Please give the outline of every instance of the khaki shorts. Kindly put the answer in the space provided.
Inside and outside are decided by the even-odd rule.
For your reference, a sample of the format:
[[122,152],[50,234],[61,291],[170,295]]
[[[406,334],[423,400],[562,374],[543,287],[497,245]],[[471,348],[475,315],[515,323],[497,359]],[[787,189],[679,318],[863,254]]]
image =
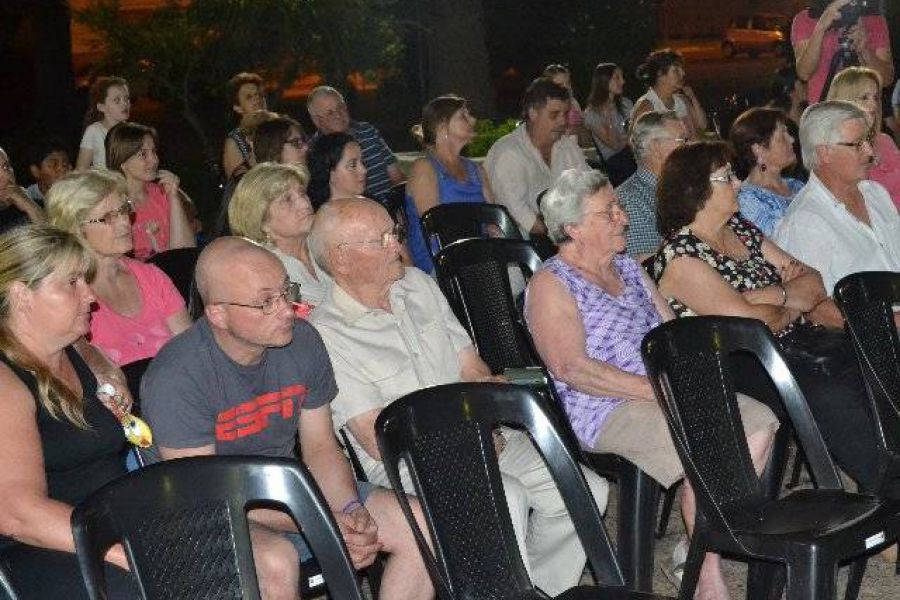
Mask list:
[[[597,436],[593,451],[615,454],[626,458],[667,488],[682,478],[684,473],[662,411],[656,402],[644,401],[625,401],[607,416]],[[745,395],[738,393],[737,399],[745,434],[749,436],[767,429],[774,433],[778,427],[779,423],[773,412],[765,405]]]

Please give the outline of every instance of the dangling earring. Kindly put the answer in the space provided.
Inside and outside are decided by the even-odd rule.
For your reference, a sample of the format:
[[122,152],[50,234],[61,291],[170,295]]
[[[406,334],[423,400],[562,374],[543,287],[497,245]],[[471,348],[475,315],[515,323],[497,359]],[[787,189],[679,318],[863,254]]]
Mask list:
[[759,166],[761,171],[764,172],[767,170],[767,165],[764,163],[760,163]]

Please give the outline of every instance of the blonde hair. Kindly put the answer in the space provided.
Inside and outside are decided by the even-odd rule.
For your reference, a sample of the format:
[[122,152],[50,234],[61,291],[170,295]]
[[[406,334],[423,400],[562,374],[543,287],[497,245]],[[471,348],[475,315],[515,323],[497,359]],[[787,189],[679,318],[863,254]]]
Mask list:
[[57,377],[15,338],[9,327],[12,308],[10,298],[10,291],[14,283],[20,282],[30,289],[35,289],[49,276],[55,272],[76,265],[85,271],[88,282],[93,278],[95,265],[91,254],[69,233],[47,225],[26,225],[14,229],[0,236],[0,350],[15,366],[32,374],[37,381],[39,402],[54,419],[64,418],[80,428],[88,428],[84,416],[82,399],[78,397]]
[[118,193],[124,198],[127,194],[127,187],[125,179],[121,173],[104,169],[73,171],[57,181],[50,189],[46,201],[49,224],[75,236],[82,244],[86,244],[81,225],[89,212],[111,194]]
[[308,170],[301,165],[283,164],[264,162],[255,166],[243,176],[233,192],[228,209],[228,222],[233,235],[242,236],[259,243],[266,242],[266,235],[262,228],[271,203],[289,190],[290,184],[295,182],[304,190],[309,180]]
[[877,107],[875,121],[872,125],[872,131],[877,134],[881,131],[882,123],[882,105],[881,98],[882,80],[880,74],[871,68],[855,66],[846,68],[838,73],[833,79],[827,96],[827,100],[842,100],[856,102],[864,90],[865,85],[870,82],[876,85],[876,101]]

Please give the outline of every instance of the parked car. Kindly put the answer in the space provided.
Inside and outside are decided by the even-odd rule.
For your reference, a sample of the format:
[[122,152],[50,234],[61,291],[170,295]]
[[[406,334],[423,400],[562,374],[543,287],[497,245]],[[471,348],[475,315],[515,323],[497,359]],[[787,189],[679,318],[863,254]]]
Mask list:
[[783,15],[763,13],[748,15],[742,15],[735,18],[723,35],[721,48],[724,56],[729,59],[736,54],[744,52],[753,57],[765,52],[770,52],[780,56],[784,53],[789,42],[789,18]]

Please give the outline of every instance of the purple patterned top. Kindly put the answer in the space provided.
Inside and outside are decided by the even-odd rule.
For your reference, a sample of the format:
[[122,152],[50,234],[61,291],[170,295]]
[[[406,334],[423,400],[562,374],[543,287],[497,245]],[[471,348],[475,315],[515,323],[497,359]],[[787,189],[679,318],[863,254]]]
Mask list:
[[[579,271],[556,256],[547,260],[543,265],[561,280],[575,301],[581,315],[586,339],[586,353],[592,359],[603,362],[629,373],[640,375],[647,374],[640,354],[640,345],[645,335],[662,321],[643,279],[640,265],[627,255],[616,255],[613,264],[625,284],[622,296],[613,296],[600,287],[584,278]],[[584,447],[594,447],[597,435],[605,419],[625,399],[610,397],[597,397],[577,390],[554,377],[554,383],[576,434]]]

